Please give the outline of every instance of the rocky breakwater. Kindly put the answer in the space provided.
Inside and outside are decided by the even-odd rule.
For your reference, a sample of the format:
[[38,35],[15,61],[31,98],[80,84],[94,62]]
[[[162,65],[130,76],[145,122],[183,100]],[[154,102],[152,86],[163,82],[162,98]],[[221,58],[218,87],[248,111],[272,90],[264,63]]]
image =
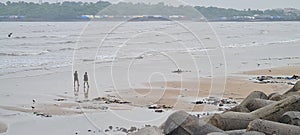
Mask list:
[[188,113],[183,111],[179,111],[174,113],[170,115],[166,121],[160,126],[151,128],[147,127],[145,130],[141,129],[133,134],[139,135],[150,133],[153,134],[166,134],[175,135],[179,134],[202,135],[274,135],[272,134],[281,135],[295,135],[300,134],[299,117],[300,119],[300,81],[295,84],[293,88],[289,90],[282,94],[274,93],[267,95],[265,93],[258,91],[253,92],[246,97],[240,104],[233,108],[229,110],[222,113],[211,116],[203,117],[199,118],[192,115]]

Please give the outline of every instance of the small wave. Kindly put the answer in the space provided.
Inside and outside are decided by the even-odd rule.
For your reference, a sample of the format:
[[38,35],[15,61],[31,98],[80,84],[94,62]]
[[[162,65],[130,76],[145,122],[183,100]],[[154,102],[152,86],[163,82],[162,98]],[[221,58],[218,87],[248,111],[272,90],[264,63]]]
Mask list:
[[42,33],[46,31],[43,30],[36,30],[32,31],[32,33]]
[[76,50],[73,48],[61,48],[63,49],[59,49],[59,51],[65,51],[72,50]]
[[45,36],[40,36],[40,38],[60,38],[57,36],[51,36],[43,35]]
[[53,52],[64,51],[69,51],[80,50],[89,49],[98,48],[96,47],[82,47],[76,48],[66,47],[68,48],[63,48],[55,50],[51,50],[47,49],[48,50],[44,51],[45,53],[49,52]]
[[222,46],[222,48],[241,48],[250,47],[263,46],[274,45],[279,44],[292,43],[299,42],[300,40],[300,39],[295,39],[291,40],[284,40],[271,42],[259,43],[254,42],[250,43],[242,44],[233,44],[225,46]]
[[77,34],[72,34],[68,36],[71,37],[77,37],[82,36]]
[[45,50],[37,53],[28,53],[20,52],[16,53],[18,52],[14,52],[8,53],[0,52],[0,56],[32,56],[41,55],[45,54],[49,52],[49,50]]
[[236,38],[240,38],[240,36],[228,36],[225,38],[229,39]]
[[22,36],[20,37],[18,36],[13,38],[18,39],[23,39],[28,38],[26,36]]
[[67,44],[76,43],[76,41],[64,41],[60,42],[48,42],[45,44]]

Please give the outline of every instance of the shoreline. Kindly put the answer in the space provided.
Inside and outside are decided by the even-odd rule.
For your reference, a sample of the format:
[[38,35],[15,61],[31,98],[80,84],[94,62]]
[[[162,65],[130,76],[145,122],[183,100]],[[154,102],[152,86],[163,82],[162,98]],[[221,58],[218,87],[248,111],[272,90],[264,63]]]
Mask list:
[[[206,97],[210,97],[214,94],[218,94],[222,93],[221,99],[229,98],[240,102],[250,93],[254,91],[262,91],[267,94],[275,92],[282,93],[291,88],[293,86],[282,84],[264,84],[256,83],[250,79],[251,76],[260,75],[259,73],[268,70],[261,70],[248,71],[253,73],[247,77],[230,76],[226,79],[226,83],[224,91],[213,91],[216,93],[211,93],[210,89],[212,84],[211,82],[212,78],[202,78],[198,80],[201,82],[194,81],[195,79],[186,80],[182,82],[176,81],[167,81],[164,87],[165,82],[154,82],[150,84],[146,83],[142,84],[147,88],[139,88],[119,91],[118,95],[116,91],[105,92],[106,97],[114,97],[111,99],[121,99],[124,101],[129,101],[131,104],[119,104],[117,103],[107,104],[102,101],[95,101],[91,99],[85,101],[84,99],[80,98],[77,100],[72,97],[69,93],[65,95],[57,95],[45,101],[41,101],[35,105],[36,110],[30,109],[30,105],[5,106],[1,105],[0,108],[8,111],[17,112],[28,114],[32,113],[38,117],[45,118],[49,116],[59,117],[63,117],[68,118],[72,116],[81,117],[85,115],[92,117],[99,115],[110,115],[115,116],[116,114],[121,118],[109,118],[112,119],[122,119],[127,116],[124,112],[133,113],[137,116],[136,112],[142,112],[156,119],[157,115],[165,117],[153,123],[160,123],[166,119],[167,115],[177,110],[183,110],[195,115],[212,113],[216,113],[220,107],[214,105],[204,104],[193,104],[193,102]],[[147,107],[152,104],[160,106],[172,106],[172,109],[162,109],[165,111],[161,113],[156,113]],[[286,75],[285,71],[293,71],[286,67],[278,67],[274,73],[281,72]],[[0,125],[4,130],[1,131],[3,132],[7,131],[7,126],[0,123]],[[137,124],[128,124],[140,128],[144,127],[140,124]],[[150,85],[156,89],[147,89]],[[109,125],[101,125],[102,129]],[[214,85],[218,85],[218,82],[214,82]],[[296,67],[290,67],[291,68],[299,68],[298,66]],[[135,94],[138,94],[137,98]],[[78,103],[75,101],[81,101]]]
[[[152,22],[154,21],[129,21],[128,19],[126,20],[92,20],[94,19],[88,20],[84,20],[80,19],[78,20],[74,19],[70,20],[45,20],[41,19],[39,20],[0,20],[0,22],[88,22],[92,21],[103,22],[121,22],[125,21],[134,22]],[[238,21],[232,20],[227,20],[221,21],[209,20],[201,21],[185,20],[176,20],[174,21],[185,22],[254,22],[252,23],[259,22],[300,22],[300,20],[276,20],[272,21],[268,20],[246,20],[242,21],[236,20]],[[156,21],[155,22],[166,22],[164,21],[154,20]],[[172,21],[174,20],[169,20]]]

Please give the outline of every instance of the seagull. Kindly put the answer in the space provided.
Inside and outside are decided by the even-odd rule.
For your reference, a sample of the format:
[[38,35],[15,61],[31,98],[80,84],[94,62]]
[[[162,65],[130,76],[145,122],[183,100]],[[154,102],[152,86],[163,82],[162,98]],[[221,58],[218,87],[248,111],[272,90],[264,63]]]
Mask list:
[[13,33],[9,33],[8,36],[9,37],[11,37]]

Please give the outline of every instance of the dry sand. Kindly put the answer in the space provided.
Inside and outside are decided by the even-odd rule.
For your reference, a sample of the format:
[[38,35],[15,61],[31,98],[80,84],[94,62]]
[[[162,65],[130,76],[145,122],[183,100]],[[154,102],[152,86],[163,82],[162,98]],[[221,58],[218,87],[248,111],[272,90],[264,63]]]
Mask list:
[[[227,98],[231,98],[235,99],[240,100],[244,98],[249,94],[254,91],[262,91],[268,94],[275,92],[282,93],[292,87],[292,86],[280,84],[263,84],[255,83],[251,81],[246,78],[236,77],[231,77],[226,79],[226,85],[224,86],[224,90],[216,91],[211,91],[211,86],[212,84],[211,79],[204,78],[200,80],[200,83],[196,81],[185,81],[181,82],[177,81],[161,82],[156,82],[151,84],[152,87],[159,87],[162,89],[151,89],[149,84],[145,84],[146,87],[150,87],[148,89],[144,88],[127,90],[127,91],[118,92],[117,95],[124,100],[129,101],[138,106],[142,106],[154,104],[163,105],[173,106],[175,110],[181,110],[199,112],[204,111],[211,111],[216,110],[216,106],[208,105],[193,105],[191,100],[195,99],[198,97],[207,97],[222,93],[221,97]],[[222,84],[224,82],[214,82],[214,85]]]
[[300,75],[300,66],[287,66],[289,67],[284,67],[272,68],[260,70],[256,70],[243,72],[243,74],[250,75],[275,75],[273,76],[278,75],[282,75],[287,76]]
[[2,122],[0,122],[0,133],[2,133],[6,132],[8,127],[7,126],[7,125]]

